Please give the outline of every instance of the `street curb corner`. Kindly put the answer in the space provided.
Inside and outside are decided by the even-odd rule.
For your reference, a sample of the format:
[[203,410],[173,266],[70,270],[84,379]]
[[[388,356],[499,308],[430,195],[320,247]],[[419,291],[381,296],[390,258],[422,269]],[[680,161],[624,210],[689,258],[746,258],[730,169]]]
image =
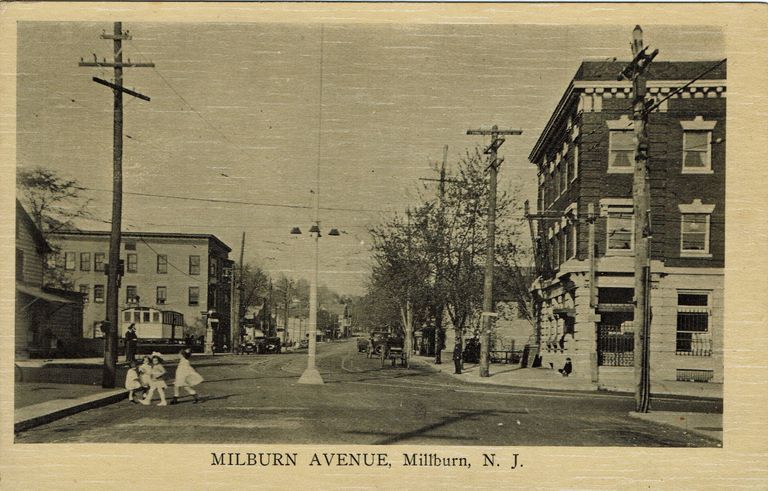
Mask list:
[[72,405],[48,412],[28,417],[14,422],[14,432],[17,433],[81,412],[91,409],[115,403],[126,398],[127,390],[122,390],[102,397],[95,397]]

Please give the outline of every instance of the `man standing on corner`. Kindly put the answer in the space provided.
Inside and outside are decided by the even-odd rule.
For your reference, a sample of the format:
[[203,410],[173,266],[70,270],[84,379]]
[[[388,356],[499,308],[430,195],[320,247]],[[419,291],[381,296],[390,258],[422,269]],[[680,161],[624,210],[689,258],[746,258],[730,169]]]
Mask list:
[[460,343],[456,343],[453,353],[453,359],[455,366],[455,374],[461,374],[462,362],[462,351]]
[[138,337],[135,330],[135,324],[131,323],[126,332],[124,337],[125,343],[125,352],[126,362],[129,363],[133,361],[135,357]]

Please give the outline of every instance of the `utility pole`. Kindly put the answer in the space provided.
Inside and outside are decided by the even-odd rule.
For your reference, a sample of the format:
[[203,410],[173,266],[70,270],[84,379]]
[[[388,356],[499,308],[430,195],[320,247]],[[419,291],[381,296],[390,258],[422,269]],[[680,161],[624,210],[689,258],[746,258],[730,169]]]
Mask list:
[[[534,268],[536,277],[540,277],[542,274],[539,245],[536,237],[533,223],[534,217],[530,212],[530,205],[528,200],[524,201],[524,214],[528,221],[530,237],[532,242],[532,246],[534,251]],[[532,312],[534,319],[535,342],[537,351],[535,356],[538,356],[541,345],[540,297],[537,291],[532,294]]]
[[493,295],[493,278],[495,255],[495,225],[497,180],[498,168],[504,159],[498,159],[497,154],[498,150],[505,140],[501,135],[521,135],[523,130],[511,129],[499,129],[496,124],[489,130],[478,129],[474,130],[467,130],[467,135],[491,135],[491,144],[484,150],[484,154],[489,155],[489,197],[487,227],[487,239],[486,258],[484,278],[484,297],[482,317],[480,364],[480,377],[489,377],[489,354],[490,334],[492,322],[491,318],[498,315],[494,312]]
[[237,316],[237,312],[236,273],[235,265],[233,261],[229,262],[230,296],[230,309],[229,313],[230,323],[230,329],[231,345],[233,353],[240,346],[239,331],[238,323],[236,322]]
[[[445,238],[444,201],[447,182],[457,182],[457,180],[446,177],[446,169],[447,163],[448,145],[444,145],[443,150],[443,158],[439,174],[439,179],[427,178],[419,178],[423,181],[434,181],[438,182],[438,203],[439,239],[440,243],[439,247],[440,253],[438,257],[438,264],[436,270],[436,285],[438,293],[441,297],[444,295],[443,286],[443,273],[445,250]],[[444,340],[443,331],[443,315],[444,303],[441,298],[440,303],[436,308],[440,311],[435,313],[435,330],[434,334],[435,350],[435,364],[441,364],[441,351]],[[456,342],[462,342],[462,334],[457,330],[456,337]]]
[[[273,331],[275,328],[273,321],[274,301],[273,290],[273,284],[270,278],[269,285],[269,291],[268,304],[269,306],[268,311],[267,330],[266,337],[272,337]],[[276,317],[274,321],[276,323]]]
[[107,280],[106,305],[106,328],[102,388],[115,388],[118,336],[118,296],[120,285],[120,258],[122,195],[122,186],[123,100],[122,96],[124,92],[132,96],[150,102],[149,97],[123,87],[123,68],[132,67],[155,67],[154,63],[141,63],[123,62],[122,51],[122,41],[131,39],[129,32],[122,32],[122,22],[114,22],[114,34],[101,34],[102,39],[113,40],[114,50],[114,62],[107,62],[104,58],[100,63],[94,54],[94,62],[86,62],[81,58],[79,67],[114,67],[114,83],[95,77],[91,78],[95,82],[112,89],[114,95],[113,110],[113,192],[111,226],[108,263],[106,267]]
[[[234,266],[232,272],[233,279],[237,276],[237,283],[233,283],[233,289],[232,310],[234,314],[231,321],[232,331],[232,347],[239,345],[241,340],[241,328],[240,321],[242,316],[240,304],[243,298],[244,286],[244,267],[243,263],[244,259],[245,231],[242,234],[239,262],[239,271],[237,275]],[[234,287],[236,284],[236,293]]]
[[648,155],[649,145],[647,131],[649,108],[654,102],[646,100],[647,68],[658,53],[658,49],[647,55],[647,47],[643,46],[642,30],[639,25],[634,28],[631,44],[633,59],[618,76],[619,80],[630,79],[633,85],[633,125],[636,142],[635,160],[633,184],[634,244],[635,249],[634,264],[634,296],[635,300],[634,317],[634,359],[636,412],[648,412],[650,404],[649,355],[650,314],[649,290],[650,276],[650,186],[648,164]]
[[284,306],[284,328],[283,333],[282,344],[284,347],[287,343],[288,326],[289,318],[289,307],[291,287],[291,281],[286,278],[286,284],[284,293],[285,297]]
[[[410,361],[413,350],[412,344],[413,334],[413,311],[411,297],[410,281],[406,287],[406,302],[405,317],[404,321],[405,325],[405,337],[404,341],[405,363],[406,368],[410,368]],[[411,216],[411,212],[409,208],[406,212],[407,220],[407,235],[408,259],[410,260],[412,251]]]

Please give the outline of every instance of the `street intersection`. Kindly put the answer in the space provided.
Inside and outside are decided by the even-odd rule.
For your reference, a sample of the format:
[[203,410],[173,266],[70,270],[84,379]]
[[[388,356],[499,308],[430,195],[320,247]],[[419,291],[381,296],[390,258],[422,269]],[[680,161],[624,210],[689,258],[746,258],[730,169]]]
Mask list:
[[[599,392],[565,392],[468,383],[424,367],[406,368],[381,367],[380,361],[358,353],[354,341],[319,344],[318,366],[326,384],[319,386],[296,384],[307,362],[303,352],[274,355],[226,355],[192,363],[207,380],[199,387],[204,400],[200,405],[184,398],[178,405],[162,407],[133,405],[126,401],[80,413],[18,434],[17,443],[48,442],[239,443],[292,444],[465,445],[476,446],[535,445],[716,447],[718,442],[682,430],[629,418],[634,405],[631,395]],[[662,398],[654,401],[654,410],[717,412],[722,410],[720,402],[680,398]]]

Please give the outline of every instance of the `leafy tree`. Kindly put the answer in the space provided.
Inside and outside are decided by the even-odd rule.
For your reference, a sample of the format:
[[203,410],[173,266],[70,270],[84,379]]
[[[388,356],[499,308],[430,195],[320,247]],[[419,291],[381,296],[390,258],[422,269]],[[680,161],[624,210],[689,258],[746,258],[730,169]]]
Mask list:
[[53,237],[54,232],[75,228],[73,221],[80,219],[93,219],[88,209],[91,201],[83,196],[84,188],[75,180],[62,177],[54,171],[41,167],[29,169],[21,169],[17,172],[16,185],[19,198],[51,247],[52,251],[43,261],[43,269],[46,286],[71,290],[74,286],[71,277],[60,262],[60,246]]
[[[424,313],[429,309],[432,286],[430,279],[434,272],[428,257],[430,246],[425,242],[430,238],[423,232],[427,227],[433,204],[427,203],[414,209],[408,210],[405,217],[397,215],[369,231],[373,238],[374,265],[369,288],[369,292],[373,297],[393,299],[390,303],[392,311],[379,320],[379,327],[390,327],[400,334],[414,325],[414,316],[415,312]],[[393,322],[393,316],[398,316],[399,323]]]
[[[241,294],[239,305],[239,318],[244,318],[249,308],[256,308],[263,305],[269,293],[270,278],[268,273],[259,266],[251,263],[246,263],[243,267],[243,272],[240,278]],[[239,270],[239,265],[234,267]]]
[[[449,246],[446,268],[448,279],[448,312],[455,328],[457,344],[467,328],[479,332],[483,299],[484,268],[486,260],[487,240],[488,185],[486,172],[487,158],[476,148],[459,162],[458,178],[447,188],[445,205],[448,222],[446,226],[447,242]],[[493,290],[495,303],[501,299],[512,300],[524,307],[524,312],[530,312],[530,295],[528,291],[532,281],[531,270],[520,265],[529,262],[530,251],[521,244],[522,210],[516,196],[518,189],[502,190],[497,193],[496,210],[496,220],[494,286]]]
[[[389,297],[396,301],[401,313],[401,324],[405,325],[404,311],[409,302],[414,306],[414,319],[434,318],[437,333],[442,330],[443,312],[447,313],[456,333],[456,343],[460,345],[463,335],[469,329],[478,330],[482,308],[485,256],[487,245],[487,222],[488,186],[486,172],[487,158],[476,148],[458,161],[456,177],[445,183],[444,191],[435,198],[422,198],[422,203],[406,212],[406,218],[398,215],[373,229],[375,264],[368,289],[368,297]],[[519,207],[513,193],[502,190],[497,195],[496,232],[496,278],[494,290],[497,296],[503,291],[526,304],[526,312],[530,310],[526,284],[528,280],[521,272],[520,266],[530,254],[520,246],[520,220]]]

